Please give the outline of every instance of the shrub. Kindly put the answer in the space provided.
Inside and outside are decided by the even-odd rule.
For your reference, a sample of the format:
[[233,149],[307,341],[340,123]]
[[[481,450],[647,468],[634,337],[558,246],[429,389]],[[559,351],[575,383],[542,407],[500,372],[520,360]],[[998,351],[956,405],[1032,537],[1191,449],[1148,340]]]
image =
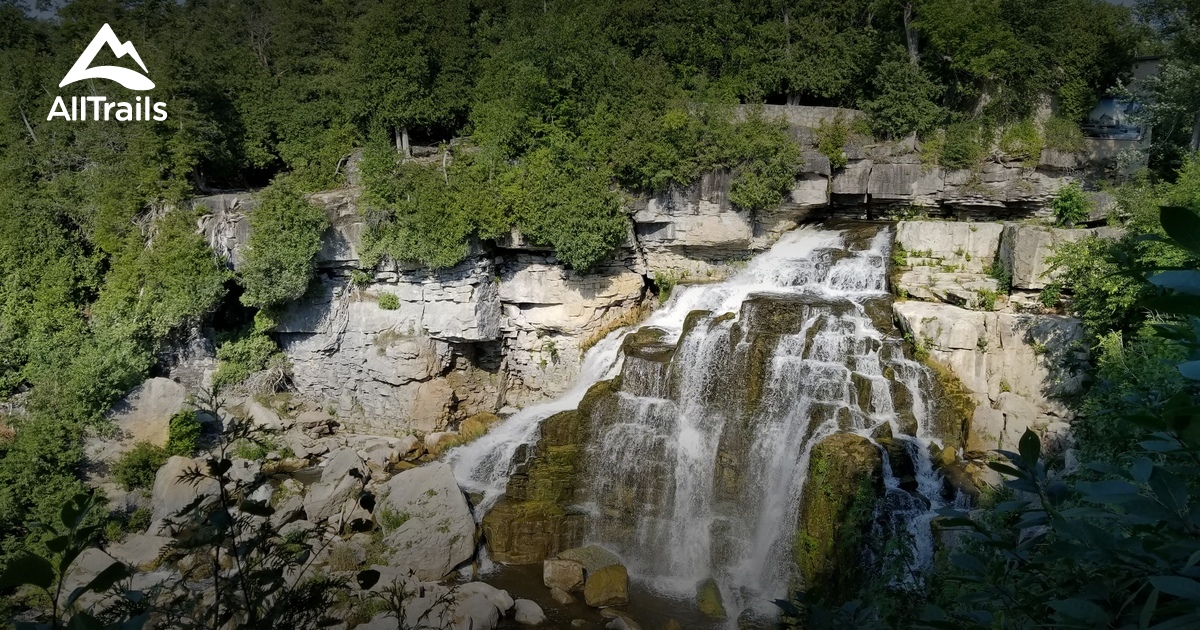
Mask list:
[[1092,203],[1078,183],[1073,183],[1061,189],[1051,202],[1051,206],[1053,210],[1058,224],[1065,227],[1070,227],[1087,221],[1092,209]]
[[902,137],[914,132],[922,133],[933,128],[945,114],[937,103],[944,89],[932,80],[923,70],[904,61],[890,61],[881,64],[874,79],[876,98],[865,102],[862,107],[870,118],[870,123],[875,132],[894,138]]
[[1082,132],[1077,124],[1069,120],[1055,116],[1048,119],[1044,126],[1045,147],[1052,149],[1072,153],[1079,153],[1085,150],[1086,146]]
[[379,307],[385,310],[396,310],[400,307],[400,302],[397,295],[389,292],[390,293],[383,293],[379,296],[378,303]]
[[786,125],[780,122],[769,122],[756,113],[735,126],[734,177],[730,187],[729,200],[737,207],[752,211],[760,211],[779,205],[794,185],[802,160],[799,146],[788,134]]
[[313,259],[321,247],[321,236],[329,224],[324,209],[310,202],[292,179],[282,175],[258,194],[258,205],[250,215],[251,234],[239,272],[245,291],[241,297],[242,304],[260,308],[278,304],[301,297],[305,293],[314,268]]
[[967,168],[975,166],[984,156],[990,143],[986,141],[985,127],[976,122],[966,121],[951,125],[946,129],[944,142],[941,151],[941,164],[949,168]]
[[245,382],[250,375],[268,368],[273,362],[282,357],[277,344],[267,333],[276,323],[265,313],[261,311],[256,315],[253,323],[220,345],[217,350],[218,366],[212,380],[214,388],[220,389]]
[[158,469],[165,463],[169,456],[168,452],[163,448],[148,442],[139,442],[128,452],[121,457],[112,467],[112,474],[116,481],[127,490],[142,489],[147,489],[153,486]]
[[818,151],[827,157],[830,161],[832,168],[843,168],[849,161],[844,149],[849,139],[850,127],[839,113],[833,120],[823,119],[819,122],[816,130]]
[[172,456],[176,455],[189,457],[193,455],[196,450],[203,427],[202,423],[197,419],[195,411],[188,410],[176,413],[169,419],[168,432],[169,436],[166,448],[167,454]]
[[131,532],[144,532],[150,527],[152,520],[152,511],[147,507],[139,507],[129,514],[126,525],[126,529]]
[[1044,144],[1043,139],[1032,119],[1028,118],[1005,129],[1001,136],[1000,143],[1000,148],[1008,157],[1019,159],[1027,167],[1036,166],[1040,159]]

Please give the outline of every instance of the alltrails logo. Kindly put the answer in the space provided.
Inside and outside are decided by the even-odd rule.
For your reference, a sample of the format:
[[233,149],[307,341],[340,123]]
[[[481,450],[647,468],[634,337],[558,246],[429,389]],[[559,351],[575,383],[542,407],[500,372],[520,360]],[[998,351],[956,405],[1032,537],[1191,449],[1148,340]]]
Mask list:
[[[60,88],[79,81],[89,79],[105,79],[113,81],[131,90],[142,91],[153,89],[155,85],[147,76],[130,69],[117,66],[90,66],[102,48],[107,45],[118,59],[129,55],[144,72],[148,72],[134,45],[129,41],[122,43],[108,24],[104,24],[76,62],[59,84]],[[63,97],[57,96],[46,120],[61,117],[69,121],[89,120],[89,105],[91,105],[91,120],[144,121],[163,121],[167,119],[166,103],[154,103],[150,96],[136,98],[134,103],[122,102],[109,102],[106,96],[71,97],[69,109]]]

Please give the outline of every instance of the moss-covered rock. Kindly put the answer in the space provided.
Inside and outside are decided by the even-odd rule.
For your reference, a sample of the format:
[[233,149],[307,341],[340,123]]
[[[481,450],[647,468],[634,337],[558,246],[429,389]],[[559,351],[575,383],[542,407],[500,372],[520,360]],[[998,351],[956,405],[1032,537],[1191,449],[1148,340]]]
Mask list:
[[877,503],[884,493],[882,459],[877,448],[866,438],[851,433],[838,433],[824,439],[813,447],[794,546],[794,551],[804,585],[810,592],[819,593],[832,600],[852,599],[866,580],[867,572],[862,557],[874,519]]
[[711,578],[707,578],[698,584],[697,589],[697,605],[701,613],[707,617],[714,619],[725,619],[727,615],[719,588],[715,580]]
[[[622,343],[622,351],[626,356],[640,358],[646,360],[662,363],[669,362],[675,351],[675,345],[665,341],[666,331],[658,328],[648,327],[643,327],[627,335]],[[697,312],[703,314],[707,312]]]
[[614,383],[603,381],[593,386],[581,401],[579,409],[560,412],[542,422],[540,438],[532,448],[532,456],[510,476],[504,497],[485,515],[482,523],[487,546],[493,559],[510,564],[534,564],[555,556],[559,551],[581,545],[586,528],[586,515],[570,507],[576,502],[581,463],[580,450],[590,435],[590,415],[597,402],[615,394]]
[[584,587],[584,598],[587,605],[595,607],[601,607],[624,606],[628,604],[628,573],[625,566],[617,564],[601,568],[589,574]]

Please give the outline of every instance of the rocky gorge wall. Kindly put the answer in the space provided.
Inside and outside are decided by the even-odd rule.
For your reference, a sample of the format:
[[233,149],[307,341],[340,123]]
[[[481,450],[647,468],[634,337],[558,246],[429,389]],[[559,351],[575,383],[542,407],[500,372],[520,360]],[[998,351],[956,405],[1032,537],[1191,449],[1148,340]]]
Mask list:
[[[355,285],[350,274],[360,266],[358,247],[365,227],[358,214],[360,190],[356,185],[311,196],[326,209],[330,223],[317,257],[318,285],[309,295],[287,306],[275,333],[293,365],[296,390],[330,408],[352,425],[374,433],[445,431],[476,411],[508,411],[561,393],[575,380],[582,352],[612,327],[645,309],[658,281],[702,281],[724,278],[742,261],[769,246],[779,235],[803,222],[828,217],[878,218],[913,212],[967,219],[1042,217],[1055,191],[1081,176],[1050,151],[1036,168],[995,158],[973,172],[923,165],[914,147],[903,142],[846,146],[847,166],[832,169],[829,158],[815,150],[815,126],[845,111],[828,108],[777,107],[764,113],[788,119],[794,137],[805,147],[803,168],[785,202],[772,210],[752,214],[729,203],[730,172],[712,172],[690,186],[647,197],[628,198],[630,225],[628,239],[612,259],[591,274],[581,275],[564,267],[549,250],[526,242],[518,233],[495,242],[473,243],[468,258],[453,268],[433,271],[392,263],[374,269],[369,282]],[[248,240],[253,193],[231,193],[195,199],[194,206],[206,210],[198,225],[215,250],[236,269]],[[905,274],[910,296],[968,305],[979,289],[991,287],[980,266],[994,258],[991,248],[998,228],[989,225],[971,248],[973,274],[946,279],[918,266]],[[384,293],[397,296],[400,308],[385,311],[378,303]],[[1037,277],[1033,267],[1024,276]]]

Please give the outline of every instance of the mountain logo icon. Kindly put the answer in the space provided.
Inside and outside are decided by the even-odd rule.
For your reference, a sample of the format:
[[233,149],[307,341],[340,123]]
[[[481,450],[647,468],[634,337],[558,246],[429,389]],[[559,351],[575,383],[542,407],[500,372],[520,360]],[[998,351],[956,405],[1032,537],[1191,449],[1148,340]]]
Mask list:
[[103,66],[89,67],[103,46],[107,45],[118,59],[128,54],[144,72],[148,72],[134,45],[129,41],[121,43],[107,22],[100,29],[79,58],[59,84],[60,88],[78,81],[95,78],[114,81],[131,90],[142,91],[153,89],[155,85],[148,77],[131,69],[115,66]]

